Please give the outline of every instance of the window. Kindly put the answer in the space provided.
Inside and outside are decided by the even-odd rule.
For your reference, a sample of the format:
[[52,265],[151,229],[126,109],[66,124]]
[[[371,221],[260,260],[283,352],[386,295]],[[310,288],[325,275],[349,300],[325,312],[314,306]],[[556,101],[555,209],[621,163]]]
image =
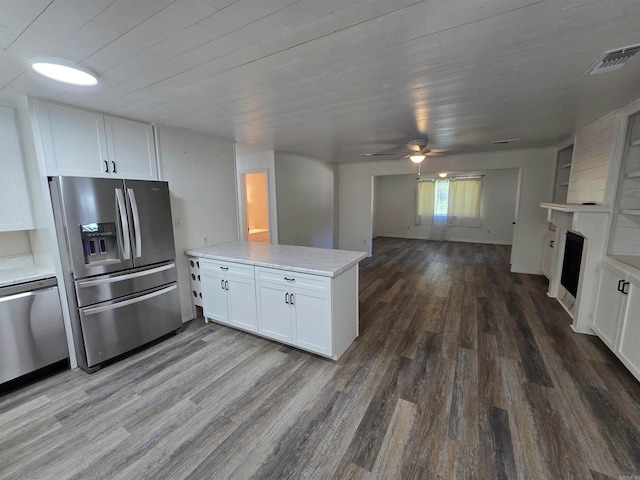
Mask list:
[[450,182],[448,178],[443,180],[435,180],[435,203],[434,216],[439,217],[446,217],[448,213],[449,188]]
[[455,179],[422,180],[418,182],[417,195],[416,224],[429,225],[434,224],[434,219],[436,224],[446,224],[450,226],[459,226],[476,227],[480,226],[480,208],[481,178],[469,178]]

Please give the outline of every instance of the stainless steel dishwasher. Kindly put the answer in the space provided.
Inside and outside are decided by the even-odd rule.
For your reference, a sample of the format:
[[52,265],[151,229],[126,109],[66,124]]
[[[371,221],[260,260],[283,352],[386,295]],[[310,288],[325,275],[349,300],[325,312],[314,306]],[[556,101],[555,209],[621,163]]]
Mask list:
[[52,278],[3,287],[0,288],[0,384],[4,383],[68,358],[68,350],[59,296],[55,278]]

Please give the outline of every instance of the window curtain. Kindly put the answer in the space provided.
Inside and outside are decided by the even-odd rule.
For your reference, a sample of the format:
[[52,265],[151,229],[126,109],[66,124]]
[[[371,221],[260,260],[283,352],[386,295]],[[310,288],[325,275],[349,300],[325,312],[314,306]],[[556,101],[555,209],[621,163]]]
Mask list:
[[449,226],[480,227],[480,203],[481,187],[482,183],[481,179],[462,179],[460,180],[452,180],[449,187],[448,218],[447,222]]
[[433,224],[433,220],[435,199],[435,183],[432,181],[419,181],[417,184],[417,192],[416,196],[417,204],[415,225],[429,225]]

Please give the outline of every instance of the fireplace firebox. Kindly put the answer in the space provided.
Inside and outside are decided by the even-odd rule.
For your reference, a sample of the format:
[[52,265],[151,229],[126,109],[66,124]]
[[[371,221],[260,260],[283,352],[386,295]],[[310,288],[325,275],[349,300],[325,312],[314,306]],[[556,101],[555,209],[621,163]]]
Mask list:
[[572,232],[566,232],[565,250],[564,254],[561,278],[561,285],[570,293],[575,297],[577,296],[577,290],[578,286],[584,241],[584,237]]

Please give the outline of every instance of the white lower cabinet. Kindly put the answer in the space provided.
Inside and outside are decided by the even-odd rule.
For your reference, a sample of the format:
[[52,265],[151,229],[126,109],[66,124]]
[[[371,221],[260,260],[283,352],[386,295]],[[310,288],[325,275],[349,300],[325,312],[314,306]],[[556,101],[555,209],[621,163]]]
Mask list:
[[358,266],[354,265],[335,277],[293,272],[287,270],[200,258],[201,276],[205,318],[254,332],[262,336],[337,360],[358,335]]
[[295,273],[282,270],[258,267],[256,273],[258,316],[258,331],[265,336],[323,355],[332,356],[331,278]]
[[205,260],[200,260],[205,317],[221,323],[225,323],[248,331],[257,332],[256,297],[254,279],[254,267],[230,262],[217,262]]
[[593,329],[602,340],[620,359],[639,381],[640,379],[640,351],[638,347],[640,340],[640,277],[615,260],[607,259],[601,262],[601,267]]

